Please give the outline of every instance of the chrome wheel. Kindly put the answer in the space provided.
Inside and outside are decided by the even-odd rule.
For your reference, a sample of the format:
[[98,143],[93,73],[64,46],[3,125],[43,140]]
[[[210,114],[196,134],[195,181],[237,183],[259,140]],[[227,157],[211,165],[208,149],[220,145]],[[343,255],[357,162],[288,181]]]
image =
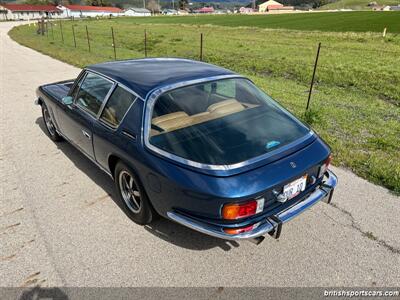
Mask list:
[[50,135],[54,136],[56,133],[54,125],[50,115],[47,109],[47,107],[44,107],[43,110],[43,115],[46,126],[50,134]]
[[132,175],[127,172],[127,171],[124,170],[120,172],[119,177],[119,186],[121,193],[123,199],[129,209],[134,213],[138,213],[141,209],[142,199],[138,188]]

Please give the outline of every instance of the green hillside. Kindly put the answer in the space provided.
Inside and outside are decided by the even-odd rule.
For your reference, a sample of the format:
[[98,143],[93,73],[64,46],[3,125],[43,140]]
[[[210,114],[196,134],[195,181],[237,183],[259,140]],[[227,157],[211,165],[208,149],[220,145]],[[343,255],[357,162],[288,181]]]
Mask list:
[[[372,8],[368,7],[368,3],[372,2],[375,0],[340,0],[335,2],[324,5],[319,8],[320,10],[333,9],[345,9],[364,10],[372,10],[370,9]],[[400,0],[382,0],[380,1],[376,1],[379,5],[383,6],[388,5],[396,5],[400,4]]]

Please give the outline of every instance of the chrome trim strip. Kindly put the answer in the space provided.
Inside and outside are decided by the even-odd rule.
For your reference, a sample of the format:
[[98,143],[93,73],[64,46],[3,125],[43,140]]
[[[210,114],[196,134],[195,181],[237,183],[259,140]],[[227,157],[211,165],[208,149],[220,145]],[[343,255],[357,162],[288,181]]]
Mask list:
[[144,112],[143,131],[143,142],[147,148],[163,156],[186,165],[188,165],[197,168],[209,170],[232,170],[258,162],[285,150],[289,149],[295,145],[304,141],[314,135],[314,132],[311,130],[303,137],[277,149],[254,158],[241,162],[229,165],[215,165],[199,163],[167,152],[151,144],[149,140],[149,134],[151,130],[151,118],[153,111],[154,104],[159,96],[168,91],[182,87],[200,83],[224,79],[236,78],[240,78],[248,80],[252,82],[250,79],[237,74],[233,74],[229,75],[223,75],[187,81],[181,82],[155,89],[148,94],[146,98],[146,104]]
[[[222,227],[213,226],[190,218],[176,212],[167,212],[167,216],[174,221],[182,225],[211,236],[218,238],[229,240],[234,240],[255,238],[264,235],[273,230],[277,226],[268,219],[268,217],[266,223],[260,225],[251,231],[234,235],[231,235],[224,232]],[[337,186],[337,177],[332,171],[328,170],[326,174],[328,178],[325,182],[325,187],[319,187],[305,199],[282,212],[278,213],[276,216],[284,223],[289,221],[329,195],[329,192]],[[325,188],[327,185],[331,187],[330,189]]]

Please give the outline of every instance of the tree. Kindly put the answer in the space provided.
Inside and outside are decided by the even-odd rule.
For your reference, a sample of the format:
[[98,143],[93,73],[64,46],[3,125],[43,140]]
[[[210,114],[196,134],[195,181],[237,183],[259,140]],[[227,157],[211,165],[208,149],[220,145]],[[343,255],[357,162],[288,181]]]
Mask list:
[[87,5],[94,6],[111,6],[111,3],[107,0],[85,0],[85,2]]
[[179,0],[179,9],[184,10],[186,9],[189,3],[188,0]]
[[156,1],[154,0],[149,0],[147,4],[147,9],[148,9],[154,14],[155,12],[159,12],[160,11],[160,7]]

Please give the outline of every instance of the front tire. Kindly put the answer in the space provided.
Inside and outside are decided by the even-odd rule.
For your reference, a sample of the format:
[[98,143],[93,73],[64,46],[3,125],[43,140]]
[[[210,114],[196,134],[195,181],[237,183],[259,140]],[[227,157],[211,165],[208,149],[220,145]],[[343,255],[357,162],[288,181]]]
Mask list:
[[150,224],[156,215],[156,214],[139,179],[133,171],[122,162],[118,162],[115,168],[114,177],[115,184],[117,192],[120,200],[123,204],[125,208],[127,215],[136,223],[142,225]]
[[42,108],[42,114],[45,125],[49,136],[51,140],[52,140],[55,142],[61,141],[62,139],[62,137],[57,133],[56,128],[53,121],[49,111],[45,103],[43,102],[41,106]]

